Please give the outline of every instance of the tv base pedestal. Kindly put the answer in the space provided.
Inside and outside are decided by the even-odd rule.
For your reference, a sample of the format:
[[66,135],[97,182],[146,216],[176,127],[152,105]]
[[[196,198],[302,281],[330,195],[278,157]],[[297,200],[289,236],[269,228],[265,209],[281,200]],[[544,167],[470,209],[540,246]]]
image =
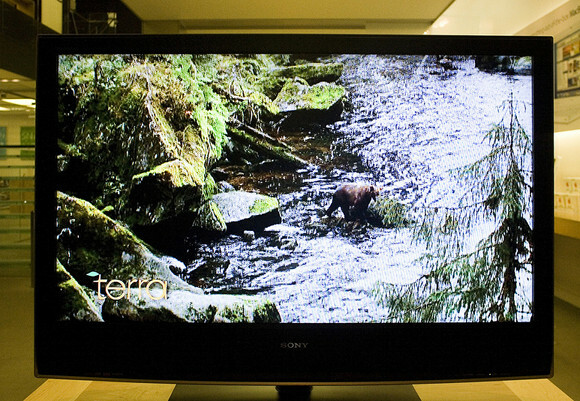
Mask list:
[[422,401],[412,385],[342,386],[307,386],[291,385],[271,386],[221,386],[177,385],[168,401],[303,401]]
[[[462,401],[473,399],[484,401],[496,401],[500,400],[521,401],[538,399],[556,401],[573,401],[547,378],[534,380],[514,380],[491,382],[473,382],[380,386],[314,386],[311,397],[312,401],[353,401],[418,401]],[[273,386],[254,386],[186,385],[94,381],[49,379],[28,397],[25,401],[96,401],[120,399],[134,401],[252,401],[276,401],[276,392]]]

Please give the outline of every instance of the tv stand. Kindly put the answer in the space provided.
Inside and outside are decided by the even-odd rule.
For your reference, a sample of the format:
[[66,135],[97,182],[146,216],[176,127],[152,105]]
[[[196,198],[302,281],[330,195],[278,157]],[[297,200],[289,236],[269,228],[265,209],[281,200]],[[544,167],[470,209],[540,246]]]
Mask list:
[[216,400],[225,401],[422,401],[412,385],[344,386],[336,386],[284,385],[272,386],[225,386],[213,385],[207,386],[185,385],[177,385],[167,401],[212,401]]
[[[410,401],[437,401],[441,400],[460,401],[467,399],[477,399],[483,401],[509,400],[518,401],[537,399],[539,393],[542,399],[549,399],[555,401],[571,401],[571,398],[561,391],[548,379],[486,382],[375,386],[317,386],[312,390],[311,399],[323,401]],[[87,401],[109,399],[123,399],[138,401],[276,401],[276,392],[273,386],[256,386],[184,385],[141,383],[132,383],[49,379],[27,398],[26,401],[41,401],[66,399],[72,401]]]

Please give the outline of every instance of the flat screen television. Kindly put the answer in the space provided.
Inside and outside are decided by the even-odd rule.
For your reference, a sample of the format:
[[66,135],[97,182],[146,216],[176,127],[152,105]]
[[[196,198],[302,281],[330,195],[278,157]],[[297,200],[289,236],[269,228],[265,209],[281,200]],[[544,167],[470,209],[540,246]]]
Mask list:
[[552,370],[553,214],[553,47],[551,38],[535,37],[286,35],[82,36],[39,37],[36,153],[35,356],[38,376],[200,383],[324,384],[416,382],[550,376]]

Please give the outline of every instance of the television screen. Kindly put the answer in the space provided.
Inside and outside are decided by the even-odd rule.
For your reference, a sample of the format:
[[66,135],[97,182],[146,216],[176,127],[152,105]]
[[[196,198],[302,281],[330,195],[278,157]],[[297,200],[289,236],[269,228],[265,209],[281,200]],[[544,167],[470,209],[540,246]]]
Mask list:
[[[41,37],[39,48],[37,173],[36,326],[37,373],[43,375],[153,380],[271,382],[376,382],[549,375],[551,370],[552,208],[552,44],[545,38],[206,35],[170,37]],[[157,362],[138,351],[156,348]],[[207,366],[181,369],[186,361]],[[162,360],[167,369],[161,373],[153,367]],[[62,359],[63,346],[72,353]]]

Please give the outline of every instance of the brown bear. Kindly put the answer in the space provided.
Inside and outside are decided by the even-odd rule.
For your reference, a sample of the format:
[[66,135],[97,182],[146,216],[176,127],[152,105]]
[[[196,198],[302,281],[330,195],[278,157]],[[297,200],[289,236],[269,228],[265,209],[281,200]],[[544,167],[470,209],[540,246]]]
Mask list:
[[347,184],[338,189],[333,196],[332,202],[326,212],[326,216],[331,216],[334,211],[340,207],[344,215],[345,219],[350,220],[363,218],[367,218],[366,213],[370,201],[376,199],[378,191],[373,185],[363,185]]

